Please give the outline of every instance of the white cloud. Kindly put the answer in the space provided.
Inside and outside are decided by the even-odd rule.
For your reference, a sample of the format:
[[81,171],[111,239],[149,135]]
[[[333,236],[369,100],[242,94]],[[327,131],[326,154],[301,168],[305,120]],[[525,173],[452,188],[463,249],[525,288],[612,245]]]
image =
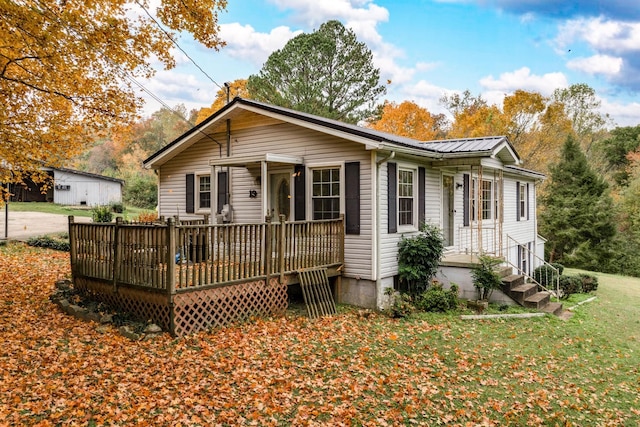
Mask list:
[[609,114],[615,121],[617,126],[636,126],[640,125],[640,103],[636,102],[627,103],[627,104],[612,102],[601,97],[601,107],[600,109],[602,113]]
[[555,89],[569,86],[565,74],[559,72],[547,73],[541,76],[532,74],[528,67],[523,67],[512,72],[507,72],[500,74],[499,78],[495,79],[492,75],[485,77],[480,80],[480,84],[489,91],[499,91],[505,93],[509,93],[519,89],[538,92],[544,95],[551,95]]
[[602,17],[596,18],[585,18],[570,20],[560,26],[556,42],[559,48],[564,51],[573,43],[577,41],[584,41],[593,49],[598,52],[608,52],[620,54],[640,51],[640,22],[625,22],[609,20]]
[[[200,80],[192,74],[180,73],[174,70],[164,71],[158,71],[152,79],[139,82],[154,96],[141,90],[140,95],[145,101],[145,105],[143,115],[148,116],[152,113],[161,109],[166,105],[173,109],[178,104],[184,104],[188,111],[195,108],[200,108],[210,105],[215,97],[218,87],[209,81],[204,82]],[[163,103],[161,103],[155,98],[159,98]]]
[[292,10],[294,19],[311,27],[316,27],[325,22],[332,19],[337,19],[346,23],[353,28],[352,24],[369,22],[374,24],[378,22],[387,21],[389,17],[389,11],[385,8],[374,4],[372,0],[271,0],[271,2],[282,9],[288,9]]
[[425,80],[420,80],[417,83],[403,87],[401,93],[398,93],[397,99],[391,99],[396,102],[402,102],[406,100],[410,100],[413,101],[420,106],[427,109],[430,113],[437,114],[443,113],[450,117],[450,115],[444,106],[440,103],[440,99],[445,95],[449,96],[459,92],[441,87],[435,85]]
[[567,67],[570,69],[584,72],[588,74],[602,74],[610,76],[613,76],[619,73],[623,64],[622,58],[605,55],[596,55],[586,58],[577,58],[567,62]]
[[221,37],[227,44],[223,52],[237,59],[250,61],[257,66],[261,66],[272,52],[282,48],[292,38],[301,33],[301,31],[293,31],[288,27],[284,26],[280,26],[273,29],[268,33],[262,33],[258,32],[250,25],[241,25],[238,23],[224,24],[220,26],[220,31]]

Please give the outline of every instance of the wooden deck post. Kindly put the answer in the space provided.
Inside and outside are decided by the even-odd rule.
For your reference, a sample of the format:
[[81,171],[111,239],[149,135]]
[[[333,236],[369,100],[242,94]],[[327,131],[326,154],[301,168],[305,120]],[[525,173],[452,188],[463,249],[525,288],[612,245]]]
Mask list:
[[278,265],[280,273],[280,283],[284,283],[285,267],[285,215],[281,214],[279,215],[280,223],[280,232],[277,239],[278,255],[279,256],[278,261]]
[[176,254],[176,227],[173,218],[167,218],[167,235],[166,239],[167,245],[167,252],[166,285],[167,293],[170,297],[175,294],[175,276]]
[[70,246],[70,256],[71,268],[72,282],[75,283],[74,280],[76,267],[77,255],[77,236],[75,232],[75,227],[73,227],[74,221],[74,215],[70,215],[68,218],[68,230]]
[[119,277],[119,267],[121,260],[121,249],[119,231],[122,224],[122,217],[117,217],[115,223],[113,242],[112,274],[113,288],[114,293],[117,293],[117,284]]
[[271,271],[272,249],[272,229],[271,216],[266,216],[265,221],[265,233],[264,256],[265,268],[264,268],[266,279],[266,284],[268,285],[270,279]]

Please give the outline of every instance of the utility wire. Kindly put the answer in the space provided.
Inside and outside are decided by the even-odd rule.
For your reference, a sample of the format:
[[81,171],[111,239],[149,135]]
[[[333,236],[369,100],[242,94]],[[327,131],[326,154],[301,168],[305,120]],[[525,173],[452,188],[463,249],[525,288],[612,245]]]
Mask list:
[[92,44],[74,28],[68,25],[50,8],[46,5],[41,5],[45,8],[56,18],[49,17],[45,12],[41,10],[42,16],[52,21],[65,27],[80,40],[84,42],[88,46],[100,54],[113,66],[120,70],[120,71],[126,78],[139,87],[168,110],[186,123],[193,129],[195,128],[200,133],[221,147],[220,143],[212,137],[204,132],[186,118],[181,114],[167,104],[154,93],[139,82],[124,69],[110,58],[100,49]]
[[136,2],[140,8],[142,8],[147,15],[170,40],[203,74],[205,76],[214,84],[220,89],[224,90],[214,79],[202,69],[181,46],[174,39],[155,18],[146,8],[146,7],[137,0]]

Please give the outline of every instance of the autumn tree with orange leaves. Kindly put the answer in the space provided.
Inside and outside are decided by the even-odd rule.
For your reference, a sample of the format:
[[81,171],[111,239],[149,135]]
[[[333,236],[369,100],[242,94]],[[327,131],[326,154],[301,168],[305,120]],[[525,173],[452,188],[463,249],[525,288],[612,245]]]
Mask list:
[[426,109],[419,106],[414,101],[405,101],[399,104],[391,102],[386,102],[383,107],[380,119],[371,123],[369,127],[373,129],[425,141],[443,138],[446,134],[446,128],[447,122],[446,117],[442,114],[432,114]]
[[237,79],[227,85],[229,93],[227,93],[227,88],[221,88],[217,91],[215,99],[211,106],[200,109],[197,116],[196,123],[199,123],[203,121],[211,115],[226,105],[227,99],[231,100],[237,96],[245,98],[251,98],[250,94],[247,88],[247,79]]
[[101,0],[90,2],[75,0],[52,2],[28,0],[23,2],[5,1],[0,3],[0,100],[3,107],[0,111],[0,182],[17,182],[34,173],[36,180],[45,178],[38,172],[40,165],[58,166],[89,147],[90,139],[120,124],[132,122],[142,102],[136,95],[136,79],[154,76],[152,61],[159,60],[168,70],[176,64],[170,52],[177,32],[187,31],[207,48],[219,49],[224,43],[219,37],[218,13],[226,7],[226,0],[162,0],[156,9],[151,8],[148,1],[127,0],[123,1]]

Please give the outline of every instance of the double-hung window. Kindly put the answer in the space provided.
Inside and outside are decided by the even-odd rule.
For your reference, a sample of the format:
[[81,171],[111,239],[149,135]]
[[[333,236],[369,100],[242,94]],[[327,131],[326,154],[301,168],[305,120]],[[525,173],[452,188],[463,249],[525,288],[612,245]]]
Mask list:
[[398,173],[398,224],[400,227],[407,226],[415,226],[416,219],[415,215],[416,211],[416,175],[415,170],[399,168]]
[[479,206],[480,212],[480,218],[483,220],[490,220],[494,218],[495,212],[497,212],[497,193],[494,192],[494,182],[490,180],[481,180],[480,186],[478,189],[478,180],[474,177],[471,181],[471,220],[476,221],[478,217],[478,196],[482,200]]
[[526,219],[527,217],[527,188],[526,183],[519,183],[519,201],[518,199],[519,207],[519,219]]
[[493,205],[494,207],[493,198],[493,182],[488,180],[482,180],[481,190],[482,204],[481,218],[484,220],[492,219],[493,215]]
[[335,219],[339,217],[340,213],[340,168],[336,167],[329,167],[327,168],[318,168],[312,170],[312,212],[314,220],[331,219]]
[[198,196],[198,200],[197,205],[199,209],[209,209],[211,206],[211,179],[210,175],[198,175],[198,190],[197,194]]

